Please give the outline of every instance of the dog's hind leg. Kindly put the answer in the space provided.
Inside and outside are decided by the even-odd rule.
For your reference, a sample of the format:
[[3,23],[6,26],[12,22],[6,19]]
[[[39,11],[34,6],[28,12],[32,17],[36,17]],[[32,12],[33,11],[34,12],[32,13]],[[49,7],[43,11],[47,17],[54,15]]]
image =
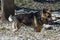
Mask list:
[[17,24],[18,23],[14,22],[12,24],[12,31],[16,31],[17,29]]
[[19,23],[18,21],[17,26],[17,32],[21,27],[22,23]]
[[15,17],[13,17],[13,21],[12,25],[13,31],[17,31],[20,27],[20,24],[17,18]]

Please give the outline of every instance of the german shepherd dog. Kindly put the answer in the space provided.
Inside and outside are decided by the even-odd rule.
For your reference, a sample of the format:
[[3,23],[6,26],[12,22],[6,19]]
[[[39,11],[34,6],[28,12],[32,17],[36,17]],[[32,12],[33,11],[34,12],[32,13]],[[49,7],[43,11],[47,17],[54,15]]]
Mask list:
[[[28,14],[19,14],[12,17],[13,21],[12,26],[14,30],[12,31],[15,31],[19,29],[20,29],[21,25],[25,24],[27,26],[32,26],[33,24],[33,28],[34,28],[36,32],[40,32],[43,27],[43,25],[46,21],[46,19],[50,21],[51,21],[51,14],[44,9],[43,9],[41,14],[38,12],[32,13],[32,12]],[[11,19],[11,21],[12,21],[12,20]]]

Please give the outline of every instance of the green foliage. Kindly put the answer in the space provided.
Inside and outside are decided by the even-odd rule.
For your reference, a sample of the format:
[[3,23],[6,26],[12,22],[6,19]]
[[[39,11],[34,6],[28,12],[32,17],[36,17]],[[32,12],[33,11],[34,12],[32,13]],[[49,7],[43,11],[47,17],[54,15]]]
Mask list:
[[6,30],[6,27],[1,27],[0,30]]

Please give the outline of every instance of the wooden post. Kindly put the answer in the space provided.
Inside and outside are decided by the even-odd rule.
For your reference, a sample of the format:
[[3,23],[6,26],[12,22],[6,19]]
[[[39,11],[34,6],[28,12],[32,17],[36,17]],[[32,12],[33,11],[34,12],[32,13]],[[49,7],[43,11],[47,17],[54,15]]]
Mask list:
[[14,13],[14,0],[1,0],[1,5],[2,13],[2,17],[3,19],[7,19],[8,21],[8,18],[11,14],[13,17]]

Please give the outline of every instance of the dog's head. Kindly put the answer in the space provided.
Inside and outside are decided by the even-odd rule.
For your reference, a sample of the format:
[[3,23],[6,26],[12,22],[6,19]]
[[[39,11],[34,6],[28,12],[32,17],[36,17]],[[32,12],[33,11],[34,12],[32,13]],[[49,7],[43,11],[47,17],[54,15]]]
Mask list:
[[51,10],[49,8],[48,10],[44,9],[42,11],[41,19],[42,21],[46,21],[46,19],[49,21],[53,20],[52,19],[51,14]]

